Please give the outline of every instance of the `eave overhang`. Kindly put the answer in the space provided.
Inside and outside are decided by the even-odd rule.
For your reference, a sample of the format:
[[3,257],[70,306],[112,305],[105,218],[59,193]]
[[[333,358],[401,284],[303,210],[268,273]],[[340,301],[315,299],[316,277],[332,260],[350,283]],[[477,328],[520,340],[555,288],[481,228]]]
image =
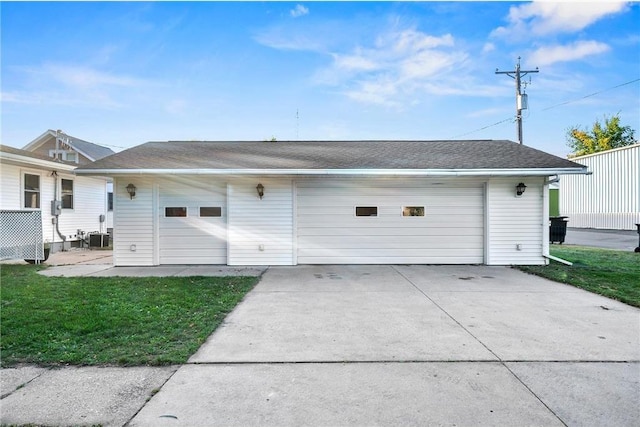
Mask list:
[[79,175],[98,175],[103,176],[136,175],[210,175],[221,176],[225,175],[242,176],[405,176],[428,177],[470,177],[481,176],[485,177],[498,176],[540,176],[588,174],[588,169],[584,168],[542,168],[520,169],[83,169],[79,168],[74,171]]
[[0,160],[9,164],[14,164],[27,167],[34,167],[46,169],[73,172],[77,166],[75,165],[61,163],[19,155],[5,152],[0,152]]

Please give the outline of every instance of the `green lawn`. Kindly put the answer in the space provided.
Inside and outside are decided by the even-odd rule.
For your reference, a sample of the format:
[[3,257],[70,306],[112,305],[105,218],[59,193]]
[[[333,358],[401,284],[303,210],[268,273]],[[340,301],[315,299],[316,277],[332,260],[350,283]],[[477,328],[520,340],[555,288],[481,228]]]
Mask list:
[[572,267],[553,261],[547,266],[523,266],[517,267],[523,271],[538,275],[555,281],[569,284],[640,308],[640,253],[575,246],[565,246],[551,245],[550,254],[573,263]]
[[46,267],[31,265],[2,265],[0,289],[0,361],[2,368],[23,363],[43,365],[71,364],[76,365],[159,365],[184,363],[255,284],[259,279],[251,277],[230,277],[218,278],[206,277],[132,278],[125,277],[103,278],[50,278],[37,274],[38,270]]

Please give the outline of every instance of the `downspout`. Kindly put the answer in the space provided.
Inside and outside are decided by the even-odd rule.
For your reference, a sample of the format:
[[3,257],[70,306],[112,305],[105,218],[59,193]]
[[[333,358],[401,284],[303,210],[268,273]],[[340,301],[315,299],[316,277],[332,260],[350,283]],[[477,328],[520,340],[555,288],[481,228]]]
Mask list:
[[[559,181],[560,179],[558,175],[555,175],[553,179],[547,179],[544,186],[544,192],[543,196],[545,199],[543,203],[543,208],[544,214],[548,221],[549,208],[548,197],[548,187],[550,183],[554,183]],[[544,235],[547,241],[545,246],[544,244],[544,250],[543,257],[569,266],[574,265],[570,262],[554,256],[549,253],[549,239],[548,232],[543,232],[543,237]],[[548,226],[545,225],[546,231],[548,230]]]

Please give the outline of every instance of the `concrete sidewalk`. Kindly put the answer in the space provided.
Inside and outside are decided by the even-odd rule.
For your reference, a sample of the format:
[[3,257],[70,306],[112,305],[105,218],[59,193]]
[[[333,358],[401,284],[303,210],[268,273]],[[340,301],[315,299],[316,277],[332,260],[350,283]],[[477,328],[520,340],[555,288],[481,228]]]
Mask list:
[[2,424],[150,426],[301,426],[438,425],[637,426],[640,410],[640,310],[606,298],[505,267],[469,266],[413,266],[321,266],[269,267],[259,283],[190,360],[181,367],[153,368],[70,368],[47,370],[30,367],[2,371]]

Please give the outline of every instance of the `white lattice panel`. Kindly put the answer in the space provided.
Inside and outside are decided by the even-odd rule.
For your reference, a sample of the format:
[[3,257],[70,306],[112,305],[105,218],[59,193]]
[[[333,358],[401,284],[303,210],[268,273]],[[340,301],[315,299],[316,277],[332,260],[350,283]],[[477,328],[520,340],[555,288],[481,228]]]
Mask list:
[[0,210],[0,259],[27,259],[39,261],[44,259],[43,240],[41,211]]

